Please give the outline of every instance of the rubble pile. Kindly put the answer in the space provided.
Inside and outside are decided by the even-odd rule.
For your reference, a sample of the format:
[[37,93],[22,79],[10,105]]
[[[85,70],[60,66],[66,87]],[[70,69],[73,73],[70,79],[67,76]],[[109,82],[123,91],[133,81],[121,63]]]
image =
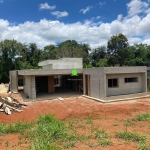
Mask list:
[[23,103],[18,102],[17,100],[11,97],[1,97],[0,95],[0,112],[4,112],[9,115],[13,113],[12,112],[16,111],[17,112],[22,112],[23,110],[27,105]]

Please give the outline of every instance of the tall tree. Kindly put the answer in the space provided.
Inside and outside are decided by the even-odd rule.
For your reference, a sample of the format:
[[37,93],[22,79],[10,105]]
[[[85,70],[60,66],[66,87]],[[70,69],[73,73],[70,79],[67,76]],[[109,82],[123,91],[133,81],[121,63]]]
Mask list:
[[17,69],[15,70],[19,69],[19,63],[17,62],[17,58],[20,57],[20,49],[22,48],[22,44],[18,42],[15,40],[5,40],[1,42],[0,43],[0,80],[1,82],[5,82],[5,83],[9,81],[9,71],[12,70]]
[[45,46],[43,51],[42,52],[42,60],[53,59],[57,59],[57,53],[58,49],[59,48],[55,47],[55,45],[49,45]]
[[101,46],[99,47],[94,49],[92,53],[91,52],[92,60],[92,66],[95,67],[102,67],[107,66],[107,62],[106,55],[107,55],[106,51],[107,51],[105,46]]
[[108,64],[112,66],[119,65],[117,66],[121,66],[125,65],[128,60],[128,53],[129,55],[128,49],[129,43],[128,45],[128,40],[125,35],[124,35],[120,33],[120,34],[112,36],[110,40],[108,42],[107,48],[108,60]]

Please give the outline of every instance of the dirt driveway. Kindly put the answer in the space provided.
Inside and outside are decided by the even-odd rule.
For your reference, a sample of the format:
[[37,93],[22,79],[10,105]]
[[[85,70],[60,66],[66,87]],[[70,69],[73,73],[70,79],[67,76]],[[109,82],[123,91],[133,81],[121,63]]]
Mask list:
[[[0,122],[3,123],[10,123],[18,121],[31,121],[36,119],[39,115],[50,114],[54,114],[57,118],[62,119],[73,117],[85,117],[90,115],[92,117],[96,117],[119,118],[130,117],[136,113],[142,112],[144,111],[148,111],[150,107],[150,99],[147,98],[138,100],[127,101],[110,103],[105,104],[89,99],[82,97],[76,97],[74,98],[67,98],[61,101],[56,99],[52,100],[48,100],[32,102],[27,102],[28,106],[23,112],[19,113],[14,112],[12,115],[7,115],[3,113],[0,113]],[[22,102],[22,98],[17,94],[13,94],[12,96]],[[7,96],[7,94],[0,94],[2,96]]]

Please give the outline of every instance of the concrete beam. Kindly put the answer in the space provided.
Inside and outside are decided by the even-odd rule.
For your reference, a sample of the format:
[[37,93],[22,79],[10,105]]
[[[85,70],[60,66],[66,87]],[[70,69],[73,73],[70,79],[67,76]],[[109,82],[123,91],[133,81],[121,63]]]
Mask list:
[[[71,75],[72,73],[72,69],[62,69],[56,70],[58,69],[49,70],[37,69],[35,70],[18,70],[18,75],[32,75],[36,76],[51,75]],[[78,74],[82,74],[83,73],[83,69],[76,69],[78,73]]]

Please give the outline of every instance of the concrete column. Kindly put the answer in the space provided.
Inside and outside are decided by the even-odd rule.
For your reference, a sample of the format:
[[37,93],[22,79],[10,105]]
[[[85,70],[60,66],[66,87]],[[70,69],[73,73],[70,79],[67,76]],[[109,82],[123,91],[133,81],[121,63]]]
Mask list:
[[85,74],[83,72],[83,95],[86,95],[86,91],[85,78]]
[[35,80],[35,76],[31,76],[31,94],[30,95],[32,99],[35,99],[36,97],[36,89]]
[[18,93],[18,72],[16,71],[10,71],[10,90],[14,93]]
[[48,93],[54,93],[54,76],[48,76]]

